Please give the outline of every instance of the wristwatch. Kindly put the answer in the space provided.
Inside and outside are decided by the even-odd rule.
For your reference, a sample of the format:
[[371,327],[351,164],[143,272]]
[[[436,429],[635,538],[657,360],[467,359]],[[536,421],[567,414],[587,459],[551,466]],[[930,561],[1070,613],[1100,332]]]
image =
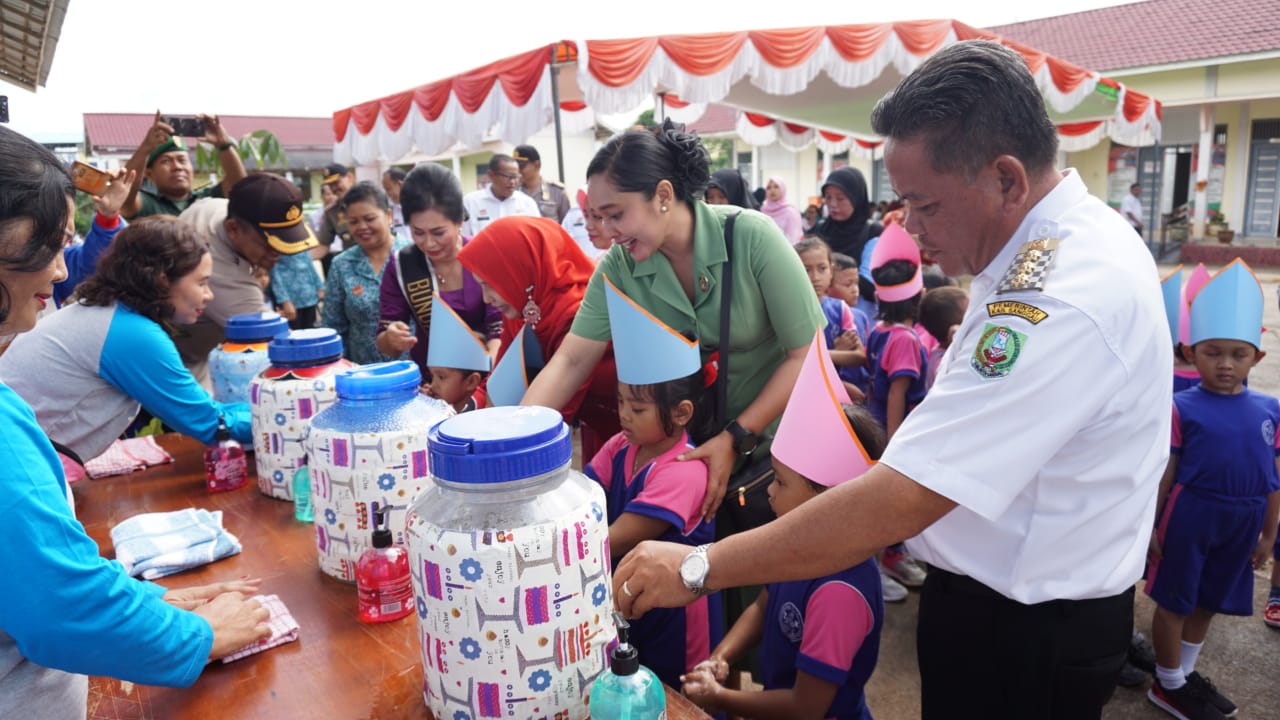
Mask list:
[[706,591],[704,586],[709,570],[709,561],[707,552],[711,544],[705,544],[697,547],[684,558],[679,569],[680,577],[685,587],[696,596],[702,596]]
[[733,438],[733,448],[736,453],[740,455],[746,455],[754,451],[759,444],[760,440],[759,435],[744,428],[735,419],[725,427],[725,431],[729,432]]

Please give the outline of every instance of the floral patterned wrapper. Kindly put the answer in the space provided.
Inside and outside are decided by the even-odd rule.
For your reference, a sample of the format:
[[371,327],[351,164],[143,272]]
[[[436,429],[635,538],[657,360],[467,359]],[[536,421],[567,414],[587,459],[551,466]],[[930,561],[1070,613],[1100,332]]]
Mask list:
[[594,678],[607,666],[607,652],[617,638],[611,618],[611,569],[603,491],[597,486],[590,502],[581,504],[554,520],[522,527],[461,530],[440,528],[411,513],[407,528],[424,670],[424,700],[436,718],[498,718],[517,717],[582,718],[587,716],[585,697]]
[[350,361],[341,360],[316,367],[290,369],[271,367],[258,374],[249,385],[249,396],[252,412],[253,441],[259,489],[262,494],[281,500],[293,501],[293,475],[308,464],[304,442],[310,419],[336,401],[335,375],[354,366]]

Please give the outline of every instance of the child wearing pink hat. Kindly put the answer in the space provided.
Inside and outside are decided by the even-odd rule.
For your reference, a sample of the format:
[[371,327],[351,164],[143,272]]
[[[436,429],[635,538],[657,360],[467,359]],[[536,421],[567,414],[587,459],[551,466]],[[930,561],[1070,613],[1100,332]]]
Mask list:
[[[748,717],[832,717],[869,720],[872,716],[865,703],[864,687],[876,667],[883,616],[880,577],[873,559],[822,578],[769,584],[741,617],[709,657],[683,677],[683,693],[703,708]],[[851,405],[819,332],[811,345],[780,423],[772,448],[775,477],[769,488],[770,503],[779,517],[830,488],[864,473],[880,455],[885,442],[882,430],[863,409]],[[723,688],[731,663],[759,642],[762,691],[742,691]]]
[[924,398],[928,353],[914,327],[923,290],[920,251],[914,240],[900,225],[889,225],[881,234],[871,257],[871,273],[875,283],[880,320],[867,341],[868,362],[872,373],[871,393],[867,402],[873,416],[883,424],[890,440],[907,415]]

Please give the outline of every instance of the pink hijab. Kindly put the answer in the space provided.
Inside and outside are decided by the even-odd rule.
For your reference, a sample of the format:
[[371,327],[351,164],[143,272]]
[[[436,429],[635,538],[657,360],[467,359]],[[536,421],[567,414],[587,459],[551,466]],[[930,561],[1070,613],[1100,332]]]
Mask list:
[[786,201],[786,186],[780,177],[772,176],[767,180],[778,185],[782,192],[782,197],[777,203],[766,198],[761,207],[761,211],[770,216],[781,230],[789,242],[794,245],[803,238],[802,218],[798,210]]

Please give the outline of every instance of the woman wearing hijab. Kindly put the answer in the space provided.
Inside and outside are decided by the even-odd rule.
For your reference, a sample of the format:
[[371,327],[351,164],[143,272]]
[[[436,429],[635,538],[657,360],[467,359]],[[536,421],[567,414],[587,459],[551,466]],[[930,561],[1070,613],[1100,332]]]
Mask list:
[[786,187],[781,177],[773,176],[768,179],[765,189],[765,201],[760,209],[765,214],[771,217],[781,230],[789,242],[794,245],[802,239],[804,234],[801,215],[795,207],[786,201]]
[[759,207],[749,190],[747,183],[738,169],[728,168],[712,172],[705,195],[705,203],[715,205],[732,205],[746,209],[755,210]]
[[859,262],[859,286],[861,297],[869,299],[874,298],[875,287],[870,276],[870,257],[874,244],[873,240],[880,235],[882,228],[880,224],[870,222],[871,209],[866,182],[862,174],[852,167],[846,166],[835,170],[828,176],[821,189],[828,217],[814,228],[813,232],[825,240],[833,252],[848,255]]
[[[504,317],[498,361],[509,351],[521,328],[527,325],[537,343],[540,357],[535,365],[526,360],[527,376],[531,382],[536,371],[552,359],[569,331],[596,266],[554,219],[512,216],[493,221],[457,253],[462,265],[473,274],[483,289],[485,301],[500,311]],[[566,423],[580,423],[583,431],[583,457],[592,457],[601,444],[620,430],[617,409],[617,378],[611,351],[603,356],[566,404],[560,407]],[[489,405],[485,385],[477,392],[479,406]]]

